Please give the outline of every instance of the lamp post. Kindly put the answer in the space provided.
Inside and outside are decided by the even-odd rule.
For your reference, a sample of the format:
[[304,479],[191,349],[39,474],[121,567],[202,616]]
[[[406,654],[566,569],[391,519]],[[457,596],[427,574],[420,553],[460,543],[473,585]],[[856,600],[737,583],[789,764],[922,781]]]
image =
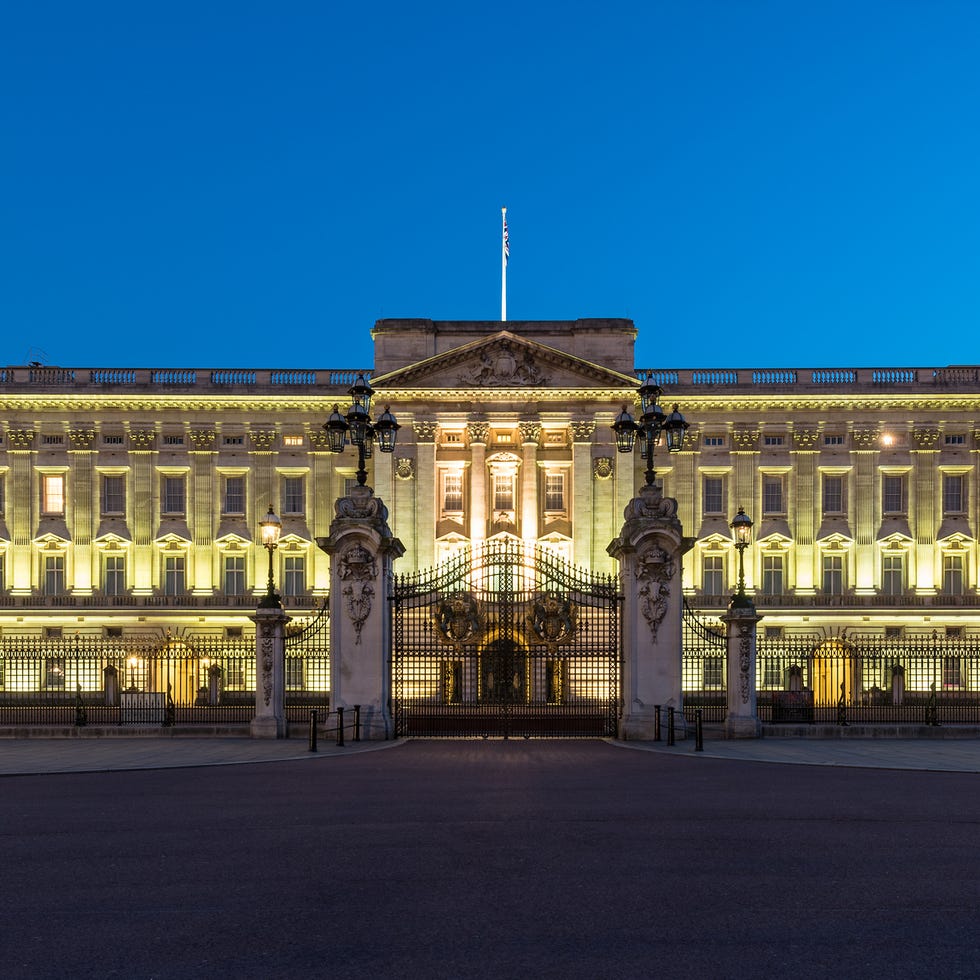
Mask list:
[[261,541],[268,551],[269,555],[268,580],[266,594],[259,603],[259,608],[277,608],[281,606],[280,597],[275,593],[273,562],[273,555],[278,546],[282,526],[280,518],[276,515],[271,504],[264,519],[260,521]]
[[737,514],[730,524],[735,545],[739,555],[739,569],[737,590],[731,601],[731,606],[737,608],[748,608],[753,607],[752,600],[745,594],[744,560],[744,552],[751,542],[751,531],[753,523],[750,517],[746,515],[743,508],[739,507]]
[[335,405],[333,411],[323,427],[327,432],[329,450],[339,455],[348,444],[358,447],[358,469],[356,474],[358,486],[365,486],[367,478],[365,463],[373,454],[375,439],[381,452],[391,453],[394,448],[397,431],[400,427],[388,406],[373,424],[370,419],[370,404],[374,391],[366,380],[363,374],[359,374],[354,385],[347,391],[351,398],[351,404],[345,416],[340,414],[339,405]]
[[624,453],[632,452],[637,436],[640,437],[641,458],[646,460],[645,482],[647,486],[653,486],[656,475],[654,467],[654,450],[663,437],[669,453],[678,453],[682,448],[686,431],[689,426],[675,403],[671,414],[665,414],[658,403],[663,389],[647,380],[640,388],[641,414],[639,424],[635,421],[625,405],[612,427],[616,434],[617,451]]

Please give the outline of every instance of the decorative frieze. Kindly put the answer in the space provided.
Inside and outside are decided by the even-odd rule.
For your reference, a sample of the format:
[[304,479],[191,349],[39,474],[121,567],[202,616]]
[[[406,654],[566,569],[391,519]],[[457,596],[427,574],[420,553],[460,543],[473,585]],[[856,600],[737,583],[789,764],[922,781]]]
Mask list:
[[311,450],[315,452],[324,452],[330,450],[329,441],[329,435],[327,431],[321,427],[317,427],[312,429],[307,433]]
[[544,376],[538,366],[533,352],[522,348],[508,340],[502,340],[489,346],[479,353],[479,362],[467,366],[467,370],[460,374],[457,379],[461,386],[476,387],[543,386],[549,383],[549,379]]

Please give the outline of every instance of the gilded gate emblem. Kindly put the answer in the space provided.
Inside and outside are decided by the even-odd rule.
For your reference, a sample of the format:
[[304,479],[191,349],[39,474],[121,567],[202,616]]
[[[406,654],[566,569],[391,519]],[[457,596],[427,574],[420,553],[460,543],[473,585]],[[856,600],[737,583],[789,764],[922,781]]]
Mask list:
[[537,641],[553,646],[570,642],[575,633],[577,616],[577,608],[573,602],[555,591],[537,593],[528,604],[525,617],[528,628]]
[[464,592],[454,592],[440,599],[436,605],[432,615],[433,623],[442,640],[459,648],[464,644],[478,642],[484,631],[484,623],[479,603],[472,595]]

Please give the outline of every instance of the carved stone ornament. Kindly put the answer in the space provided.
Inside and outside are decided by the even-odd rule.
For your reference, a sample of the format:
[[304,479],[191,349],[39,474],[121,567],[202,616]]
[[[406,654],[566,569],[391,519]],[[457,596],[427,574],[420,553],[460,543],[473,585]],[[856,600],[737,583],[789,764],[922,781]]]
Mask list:
[[626,520],[655,518],[666,519],[676,518],[677,510],[677,499],[663,496],[662,487],[658,484],[640,488],[638,495],[631,500],[624,510],[624,516]]
[[819,431],[816,429],[794,429],[792,436],[795,448],[801,450],[811,450],[816,447],[819,437]]
[[94,442],[96,434],[95,429],[69,429],[67,433],[70,445],[73,450],[90,450]]
[[507,340],[500,340],[480,352],[479,364],[470,365],[468,370],[458,376],[458,383],[468,387],[494,387],[544,385],[549,381],[538,368],[533,353]]
[[260,633],[261,685],[265,705],[268,707],[271,701],[273,685],[273,659],[275,628],[272,624],[260,624]]
[[415,463],[414,459],[407,457],[401,457],[395,459],[395,474],[398,479],[403,480],[409,480],[413,478],[415,474]]
[[518,430],[523,444],[540,444],[542,428],[540,423],[531,421],[518,422]]
[[34,430],[16,429],[8,429],[7,434],[10,448],[16,450],[23,450],[30,449],[36,436]]
[[193,429],[188,431],[188,438],[195,451],[206,451],[212,449],[216,438],[216,432],[213,430]]
[[738,451],[750,451],[757,448],[759,437],[759,431],[751,429],[734,429],[732,432],[732,439],[733,447]]
[[276,434],[275,430],[252,430],[249,434],[253,448],[258,451],[268,451],[274,445],[276,438]]
[[527,604],[525,615],[526,626],[531,634],[541,643],[547,644],[552,651],[558,645],[570,642],[575,635],[578,611],[576,605],[565,596],[553,591],[537,593]]
[[586,442],[591,440],[596,427],[595,420],[578,420],[570,422],[573,435],[574,442]]
[[130,429],[129,434],[131,448],[135,450],[146,450],[152,448],[156,433],[154,429]]
[[464,644],[480,642],[485,630],[485,620],[479,603],[470,593],[454,592],[439,599],[432,613],[432,622],[441,641],[453,645],[458,651]]
[[652,641],[656,641],[658,629],[669,608],[671,593],[669,583],[676,571],[676,563],[673,558],[655,543],[644,553],[638,556],[636,565],[637,591],[640,611],[650,628]]
[[614,462],[613,457],[605,456],[601,457],[596,457],[593,461],[593,474],[596,480],[607,480],[612,477],[614,470]]
[[470,421],[466,427],[471,442],[486,443],[489,435],[489,423],[484,421]]
[[342,518],[387,520],[388,510],[380,500],[375,496],[372,488],[365,486],[356,486],[351,488],[348,496],[337,499],[334,506],[336,517]]
[[921,450],[933,449],[939,441],[940,433],[938,429],[925,428],[913,429],[912,436],[917,448]]
[[367,582],[361,581],[357,582],[348,582],[343,589],[348,616],[355,630],[355,645],[360,645],[362,628],[371,611],[374,592],[373,586]]
[[360,543],[355,543],[341,556],[339,564],[339,576],[341,580],[352,580],[363,581],[372,580],[377,577],[377,569],[375,557]]
[[852,431],[852,440],[856,449],[863,450],[872,450],[877,448],[880,436],[880,430],[877,428],[857,428]]
[[739,695],[743,704],[747,704],[749,700],[749,693],[750,641],[751,625],[747,623],[740,623],[738,627],[739,633]]
[[437,422],[429,420],[418,420],[413,423],[413,428],[417,441],[422,442],[430,442],[434,441],[437,428]]
[[312,451],[319,452],[329,451],[330,447],[329,442],[329,435],[325,429],[315,427],[310,429],[308,433],[309,443]]

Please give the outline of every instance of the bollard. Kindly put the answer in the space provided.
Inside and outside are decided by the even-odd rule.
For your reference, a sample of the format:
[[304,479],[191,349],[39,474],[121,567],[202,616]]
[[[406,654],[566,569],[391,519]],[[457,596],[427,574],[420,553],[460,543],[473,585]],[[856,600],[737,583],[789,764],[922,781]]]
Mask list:
[[661,741],[661,705],[655,705],[654,740],[658,742]]
[[358,742],[360,741],[360,705],[354,705],[354,716],[353,729],[354,727],[353,741]]
[[344,736],[344,707],[338,707],[337,710],[338,717],[337,730],[337,741],[336,743],[338,747],[345,747]]
[[317,709],[313,708],[310,713],[309,732],[309,752],[317,752],[317,726],[318,714]]
[[667,711],[667,745],[672,747],[675,743],[675,721],[674,714],[675,710],[673,706],[668,706]]
[[703,751],[703,734],[702,709],[698,708],[695,712],[695,751]]

